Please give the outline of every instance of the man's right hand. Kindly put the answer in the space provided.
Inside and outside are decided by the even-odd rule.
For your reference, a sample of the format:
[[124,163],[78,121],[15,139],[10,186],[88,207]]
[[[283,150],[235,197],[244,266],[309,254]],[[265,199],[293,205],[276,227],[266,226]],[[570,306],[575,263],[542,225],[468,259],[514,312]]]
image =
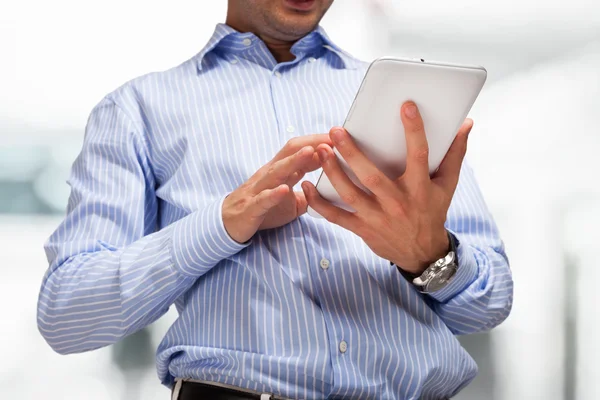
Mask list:
[[328,134],[317,134],[293,138],[283,147],[271,161],[261,168],[247,181],[229,195],[224,201],[222,209],[222,216],[225,227],[231,238],[240,243],[245,243],[259,230],[275,228],[288,224],[307,211],[307,203],[303,192],[293,192],[293,188],[306,174],[319,168],[320,162],[315,150],[319,144],[333,145]]

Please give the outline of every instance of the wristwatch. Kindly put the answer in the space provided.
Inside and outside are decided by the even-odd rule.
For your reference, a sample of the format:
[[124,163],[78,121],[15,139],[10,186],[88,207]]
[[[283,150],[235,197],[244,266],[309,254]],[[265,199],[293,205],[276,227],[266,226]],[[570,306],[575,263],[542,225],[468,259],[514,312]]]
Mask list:
[[442,289],[452,280],[456,273],[458,268],[457,249],[459,244],[457,238],[451,233],[447,231],[450,243],[447,255],[434,262],[421,274],[412,274],[402,270],[398,265],[397,268],[407,280],[417,287],[421,293],[431,293]]

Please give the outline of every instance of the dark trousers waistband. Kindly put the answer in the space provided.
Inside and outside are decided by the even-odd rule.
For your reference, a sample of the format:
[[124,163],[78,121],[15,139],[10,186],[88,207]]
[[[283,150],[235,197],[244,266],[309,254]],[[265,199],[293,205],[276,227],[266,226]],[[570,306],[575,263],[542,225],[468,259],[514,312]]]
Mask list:
[[205,399],[216,400],[287,400],[280,397],[277,397],[269,393],[262,393],[218,383],[200,381],[186,380],[177,380],[172,393],[172,400],[201,400]]

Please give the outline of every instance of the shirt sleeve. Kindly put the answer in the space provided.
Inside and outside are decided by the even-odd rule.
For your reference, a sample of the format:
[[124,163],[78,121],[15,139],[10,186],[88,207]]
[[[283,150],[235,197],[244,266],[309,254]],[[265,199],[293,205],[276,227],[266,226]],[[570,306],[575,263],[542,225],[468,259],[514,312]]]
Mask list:
[[95,107],[89,118],[82,150],[72,168],[69,182],[71,190],[66,218],[45,244],[49,267],[42,282],[38,302],[37,322],[39,331],[54,350],[62,354],[82,352],[108,345],[150,324],[164,314],[175,300],[189,289],[197,279],[222,260],[245,248],[230,238],[223,224],[221,214],[222,198],[209,201],[196,211],[157,232],[158,202],[155,193],[155,182],[151,171],[144,140],[139,128],[113,100],[107,97]]
[[434,309],[454,334],[469,334],[489,330],[504,321],[511,311],[513,296],[513,282],[508,259],[497,227],[486,205],[471,168],[464,163],[458,186],[448,213],[446,228],[455,235],[459,242],[457,254],[459,264],[457,273],[448,285],[441,290],[429,294]]

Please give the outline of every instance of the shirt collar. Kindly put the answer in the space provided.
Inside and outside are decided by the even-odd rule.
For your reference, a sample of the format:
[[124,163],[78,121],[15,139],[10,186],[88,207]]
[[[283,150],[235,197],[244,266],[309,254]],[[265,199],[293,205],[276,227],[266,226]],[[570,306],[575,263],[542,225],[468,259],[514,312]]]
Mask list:
[[[257,36],[250,32],[242,33],[223,23],[217,24],[213,34],[204,48],[196,56],[197,62],[197,66],[200,71],[203,69],[203,61],[206,56],[218,48],[222,48],[229,51],[242,51],[252,47],[256,42],[261,40]],[[328,50],[337,56],[345,69],[357,69],[361,62],[344,51],[332,41],[321,26],[319,26],[307,35],[296,42],[291,49],[293,55],[300,56],[319,49],[322,47]]]

